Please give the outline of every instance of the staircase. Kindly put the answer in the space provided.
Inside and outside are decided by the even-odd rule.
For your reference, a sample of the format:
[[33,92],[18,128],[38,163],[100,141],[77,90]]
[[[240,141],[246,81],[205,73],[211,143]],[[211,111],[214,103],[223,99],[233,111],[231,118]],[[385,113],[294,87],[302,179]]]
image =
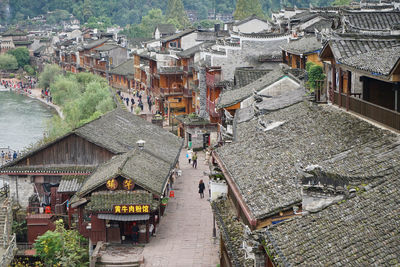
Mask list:
[[[97,267],[142,267],[144,264],[144,259],[142,253],[144,248],[140,247],[135,247],[131,245],[123,245],[105,244],[98,250],[97,259],[95,265]],[[96,248],[94,252],[96,254]]]

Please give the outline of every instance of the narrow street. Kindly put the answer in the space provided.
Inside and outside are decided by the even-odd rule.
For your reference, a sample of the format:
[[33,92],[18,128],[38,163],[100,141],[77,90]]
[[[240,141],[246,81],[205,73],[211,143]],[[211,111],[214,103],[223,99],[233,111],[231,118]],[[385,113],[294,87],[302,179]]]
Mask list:
[[[146,267],[150,267],[161,266],[165,267],[194,266],[215,267],[218,263],[218,239],[212,238],[213,226],[213,220],[211,207],[208,199],[208,177],[204,176],[203,172],[208,171],[208,165],[205,164],[205,154],[201,152],[197,153],[199,157],[197,169],[193,169],[186,159],[186,150],[183,149],[180,156],[180,167],[182,171],[182,176],[178,178],[174,185],[175,198],[170,198],[168,205],[159,225],[157,229],[157,236],[151,238],[150,243],[145,246],[143,253]],[[203,179],[206,185],[205,198],[200,199],[198,192],[198,184],[200,179]]]

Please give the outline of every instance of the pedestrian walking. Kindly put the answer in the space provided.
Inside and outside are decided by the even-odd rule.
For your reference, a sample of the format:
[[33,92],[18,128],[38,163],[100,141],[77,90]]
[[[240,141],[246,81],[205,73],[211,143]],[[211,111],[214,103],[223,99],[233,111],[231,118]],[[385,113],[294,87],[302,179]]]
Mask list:
[[200,195],[200,198],[204,198],[204,195],[205,185],[202,179],[199,181],[199,185],[198,188],[199,186],[199,191],[198,191]]
[[192,156],[193,152],[190,148],[187,152],[188,163],[191,164]]
[[197,154],[196,151],[192,157],[193,165],[192,164],[193,168],[197,168]]

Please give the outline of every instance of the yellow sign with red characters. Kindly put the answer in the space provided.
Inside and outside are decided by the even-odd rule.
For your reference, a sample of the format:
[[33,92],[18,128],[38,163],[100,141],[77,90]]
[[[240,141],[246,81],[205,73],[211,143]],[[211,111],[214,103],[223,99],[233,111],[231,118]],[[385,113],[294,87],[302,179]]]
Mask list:
[[127,204],[129,205],[114,205],[113,208],[113,213],[116,214],[141,214],[150,213],[150,205],[133,205]]

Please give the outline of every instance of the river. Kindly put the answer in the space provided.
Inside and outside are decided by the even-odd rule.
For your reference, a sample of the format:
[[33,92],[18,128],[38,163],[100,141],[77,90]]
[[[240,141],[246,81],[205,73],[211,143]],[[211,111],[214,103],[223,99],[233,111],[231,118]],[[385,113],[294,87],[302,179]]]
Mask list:
[[37,100],[12,92],[0,91],[0,148],[5,148],[9,147],[11,149],[20,151],[31,144],[36,142],[42,138],[46,128],[46,123],[55,113],[53,109]]

